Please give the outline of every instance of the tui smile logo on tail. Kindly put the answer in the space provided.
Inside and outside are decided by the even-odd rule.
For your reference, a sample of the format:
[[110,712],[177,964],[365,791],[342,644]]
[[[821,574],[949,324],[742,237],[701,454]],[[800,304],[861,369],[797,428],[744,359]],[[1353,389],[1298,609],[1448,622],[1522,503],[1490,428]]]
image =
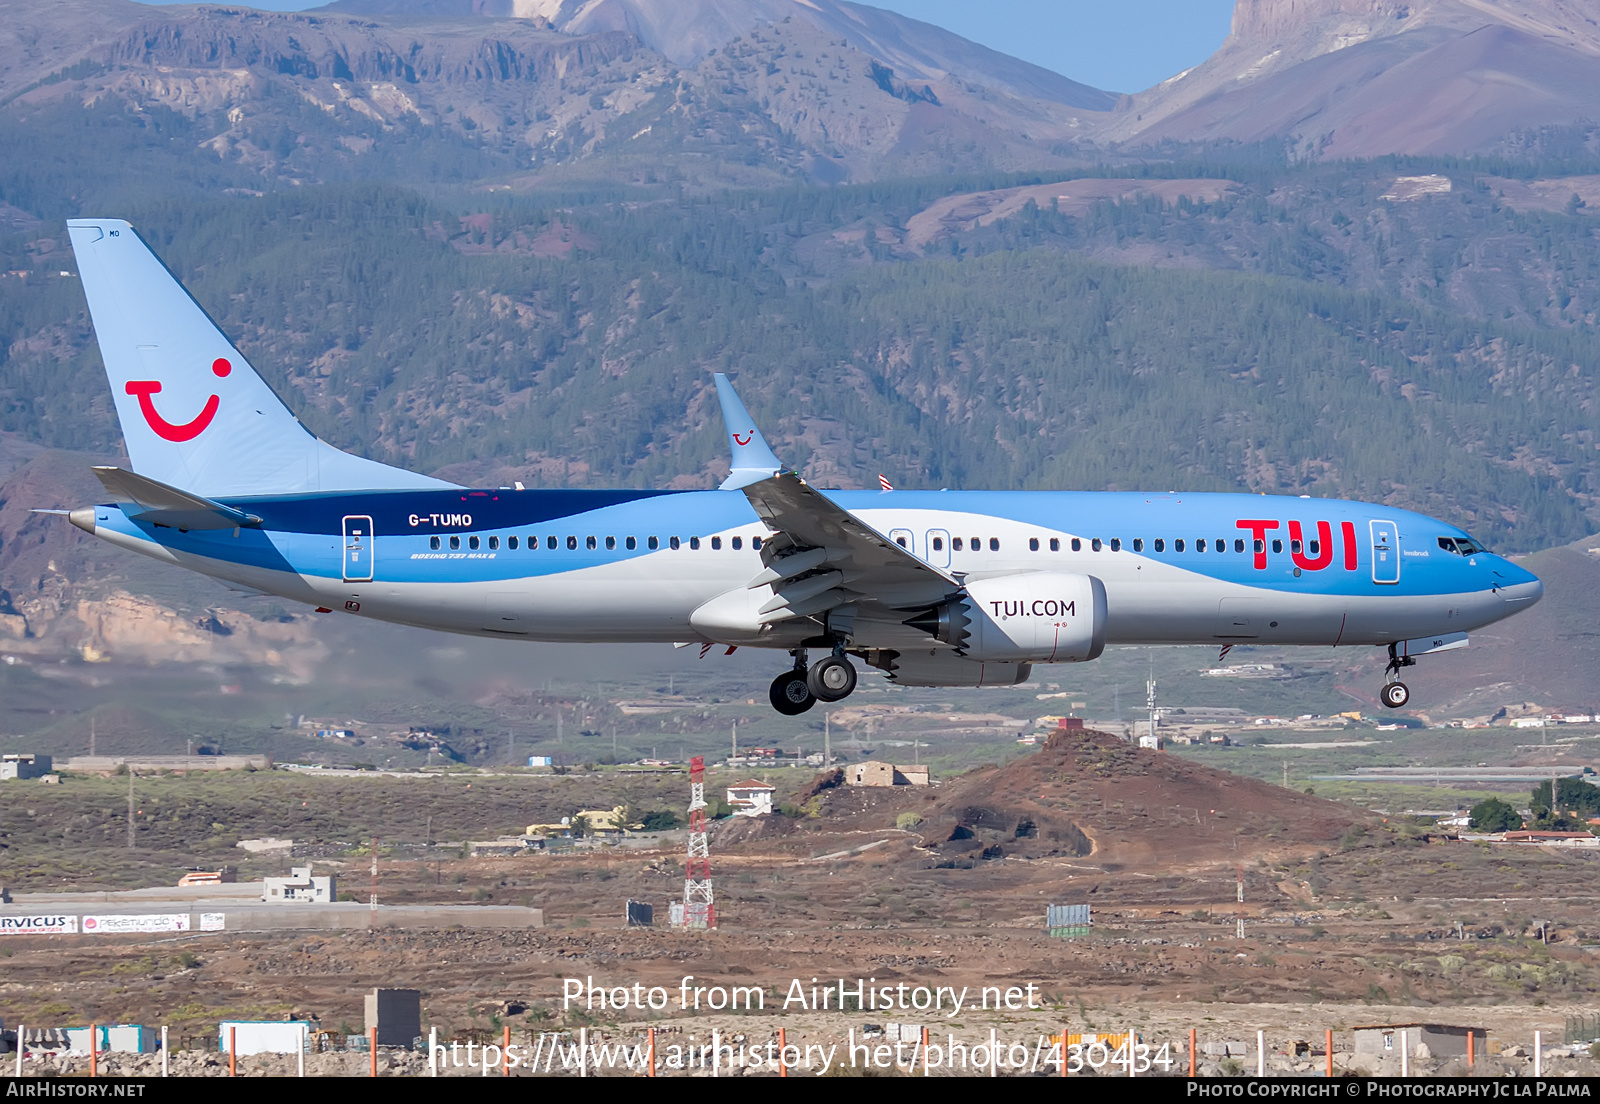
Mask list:
[[[176,424],[169,422],[156,410],[152,396],[162,391],[162,384],[158,381],[128,381],[125,386],[126,393],[137,397],[142,415],[152,430],[162,439],[177,443],[187,442],[197,437],[209,427],[220,406],[220,396],[212,394],[199,414],[188,423]],[[230,361],[224,358],[217,358],[210,368],[217,377],[225,379],[233,370]]]
[[742,437],[737,433],[732,434],[735,443],[740,446],[747,446],[753,438],[754,434],[753,431],[746,434]]

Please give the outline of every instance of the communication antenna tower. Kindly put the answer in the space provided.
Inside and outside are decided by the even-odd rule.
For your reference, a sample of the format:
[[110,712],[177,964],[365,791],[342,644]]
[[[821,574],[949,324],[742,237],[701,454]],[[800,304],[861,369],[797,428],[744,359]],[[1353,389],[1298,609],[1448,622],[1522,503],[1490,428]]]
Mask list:
[[683,922],[685,927],[695,929],[715,929],[716,923],[712,880],[710,870],[706,809],[704,794],[704,757],[698,756],[690,759],[690,782],[689,825],[683,907]]

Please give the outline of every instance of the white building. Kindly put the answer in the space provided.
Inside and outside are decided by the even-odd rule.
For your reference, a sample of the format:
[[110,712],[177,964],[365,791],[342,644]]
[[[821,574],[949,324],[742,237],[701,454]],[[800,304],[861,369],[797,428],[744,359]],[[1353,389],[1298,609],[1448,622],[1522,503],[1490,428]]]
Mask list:
[[728,804],[732,807],[735,816],[760,816],[772,813],[775,787],[755,780],[745,780],[729,786],[726,791]]
[[294,867],[289,877],[268,877],[263,879],[263,900],[272,903],[294,902],[317,903],[330,903],[336,900],[335,878],[331,876],[312,876],[312,866]]
[[0,780],[13,779],[29,779],[42,778],[52,772],[52,756],[29,753],[8,753],[0,757]]

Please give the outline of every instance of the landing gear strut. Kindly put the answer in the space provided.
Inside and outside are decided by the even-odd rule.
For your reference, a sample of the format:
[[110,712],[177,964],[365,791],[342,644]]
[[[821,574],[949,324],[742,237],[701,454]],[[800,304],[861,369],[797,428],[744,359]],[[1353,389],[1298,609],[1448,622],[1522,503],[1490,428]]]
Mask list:
[[1410,692],[1405,683],[1399,680],[1398,675],[1402,668],[1415,665],[1415,658],[1398,655],[1396,644],[1389,644],[1389,662],[1385,673],[1386,681],[1380,693],[1381,700],[1386,707],[1393,709],[1404,707],[1409,700]]

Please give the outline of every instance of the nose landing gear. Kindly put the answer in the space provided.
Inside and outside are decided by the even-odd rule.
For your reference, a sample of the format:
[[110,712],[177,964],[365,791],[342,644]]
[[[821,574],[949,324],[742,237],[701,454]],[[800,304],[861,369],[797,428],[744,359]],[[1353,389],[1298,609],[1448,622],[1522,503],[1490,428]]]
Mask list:
[[1385,706],[1392,709],[1402,708],[1408,703],[1410,695],[1409,687],[1397,677],[1402,668],[1415,665],[1415,659],[1409,656],[1398,654],[1396,644],[1388,645],[1389,659],[1385,674],[1385,683],[1380,693],[1380,698]]

